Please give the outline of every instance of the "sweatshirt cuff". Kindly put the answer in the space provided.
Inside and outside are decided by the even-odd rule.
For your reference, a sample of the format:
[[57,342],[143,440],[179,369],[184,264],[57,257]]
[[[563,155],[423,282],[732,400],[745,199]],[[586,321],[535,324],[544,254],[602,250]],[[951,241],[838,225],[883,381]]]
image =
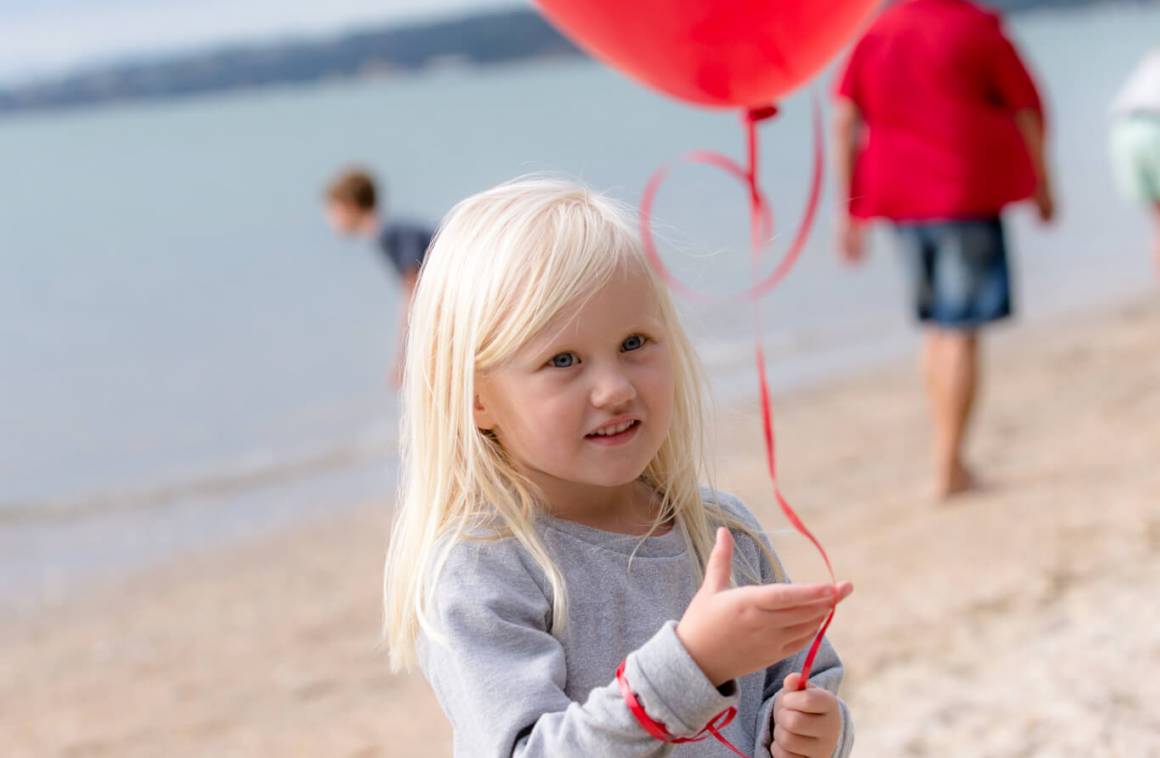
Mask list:
[[770,697],[764,702],[759,714],[755,756],[762,758],[769,755],[773,737],[773,714],[776,697]]
[[662,723],[675,737],[688,737],[699,733],[713,717],[738,701],[738,687],[732,679],[719,689],[710,682],[676,635],[676,621],[669,621],[647,642],[628,657],[625,670],[629,684],[646,712],[651,718]]
[[841,728],[838,741],[832,758],[847,758],[850,754],[852,750],[854,739],[854,726],[846,703],[840,698],[838,698],[840,708],[841,724]]

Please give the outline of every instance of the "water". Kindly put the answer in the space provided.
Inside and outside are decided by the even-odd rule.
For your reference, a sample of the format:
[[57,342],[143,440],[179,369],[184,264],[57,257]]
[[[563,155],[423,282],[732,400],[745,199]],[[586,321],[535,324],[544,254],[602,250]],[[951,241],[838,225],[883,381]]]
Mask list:
[[[0,596],[47,592],[97,570],[124,570],[206,543],[253,533],[346,504],[390,498],[396,407],[387,380],[397,316],[397,288],[372,249],[330,237],[320,215],[320,190],[337,168],[352,161],[370,164],[391,180],[392,209],[436,221],[458,198],[520,173],[550,170],[582,179],[634,203],[651,170],[690,148],[707,146],[740,157],[741,132],[734,114],[698,110],[665,100],[592,63],[570,61],[477,71],[445,69],[412,79],[341,83],[0,121],[0,511]],[[1107,101],[1160,27],[1160,6],[1024,15],[1011,26],[1049,96],[1062,217],[1057,227],[1044,231],[1022,210],[1013,214],[1022,313],[1033,320],[1148,290],[1153,280],[1145,248],[1148,230],[1142,213],[1121,203],[1113,192],[1104,150]],[[888,236],[875,238],[873,259],[856,273],[840,266],[832,250],[829,195],[810,243],[794,275],[763,305],[775,386],[781,389],[903,353],[914,341]],[[682,168],[666,185],[657,207],[669,238],[703,256],[674,263],[679,272],[722,293],[746,280],[744,192],[705,168]],[[803,208],[809,167],[809,93],[789,99],[779,120],[763,127],[763,176],[786,239]],[[685,307],[686,317],[722,396],[751,392],[752,313],[745,307]]]

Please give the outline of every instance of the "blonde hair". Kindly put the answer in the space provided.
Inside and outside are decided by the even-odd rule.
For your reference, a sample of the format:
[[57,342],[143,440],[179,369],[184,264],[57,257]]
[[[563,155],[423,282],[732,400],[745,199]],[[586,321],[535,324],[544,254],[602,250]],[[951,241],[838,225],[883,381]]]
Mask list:
[[561,631],[568,615],[564,580],[534,528],[539,498],[535,486],[512,465],[496,438],[474,426],[475,376],[504,363],[564,309],[601,288],[624,265],[647,271],[671,347],[675,392],[669,432],[641,478],[657,492],[661,504],[652,530],[671,522],[683,533],[698,583],[712,547],[717,523],[748,532],[744,524],[702,501],[698,485],[704,468],[703,383],[700,366],[666,289],[649,268],[633,226],[632,215],[623,205],[574,183],[550,178],[524,178],[494,187],[460,202],[446,217],[425,260],[412,305],[402,392],[401,479],[384,578],[385,624],[392,670],[407,668],[414,664],[419,630],[438,640],[440,635],[429,614],[434,587],[451,548],[458,539],[515,538],[546,575],[551,591],[553,633]]

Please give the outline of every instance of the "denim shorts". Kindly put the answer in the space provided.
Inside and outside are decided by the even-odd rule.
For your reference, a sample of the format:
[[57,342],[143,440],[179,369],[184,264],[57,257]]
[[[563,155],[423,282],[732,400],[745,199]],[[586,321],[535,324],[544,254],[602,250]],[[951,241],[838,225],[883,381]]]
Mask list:
[[999,217],[987,219],[896,224],[896,231],[912,288],[915,312],[919,321],[954,329],[970,329],[1011,316],[1011,283],[1003,225]]

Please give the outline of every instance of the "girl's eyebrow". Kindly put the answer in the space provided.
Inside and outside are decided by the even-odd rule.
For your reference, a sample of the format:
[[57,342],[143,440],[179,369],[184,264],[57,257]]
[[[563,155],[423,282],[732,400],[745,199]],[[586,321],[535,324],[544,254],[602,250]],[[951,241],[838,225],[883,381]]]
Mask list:
[[[552,331],[545,330],[534,336],[525,344],[525,348],[538,359],[546,360],[562,352],[566,352],[576,350],[571,346],[572,340],[564,334],[573,322],[571,320]],[[622,329],[623,334],[616,339],[621,340],[627,337],[641,332],[651,335],[657,335],[665,332],[665,325],[662,319],[652,315],[645,315]]]
[[530,340],[527,346],[530,348],[535,356],[545,359],[549,358],[561,352],[569,350],[567,346],[569,340],[564,336],[565,328],[559,328],[550,336],[541,335]]
[[665,325],[661,319],[649,316],[637,322],[626,332],[626,336],[636,333],[645,332],[651,335],[659,334],[665,331]]
[[528,344],[528,362],[530,366],[538,367],[546,363],[557,355],[568,352],[578,352],[561,338],[557,338],[550,341],[545,339],[541,344],[532,343]]

